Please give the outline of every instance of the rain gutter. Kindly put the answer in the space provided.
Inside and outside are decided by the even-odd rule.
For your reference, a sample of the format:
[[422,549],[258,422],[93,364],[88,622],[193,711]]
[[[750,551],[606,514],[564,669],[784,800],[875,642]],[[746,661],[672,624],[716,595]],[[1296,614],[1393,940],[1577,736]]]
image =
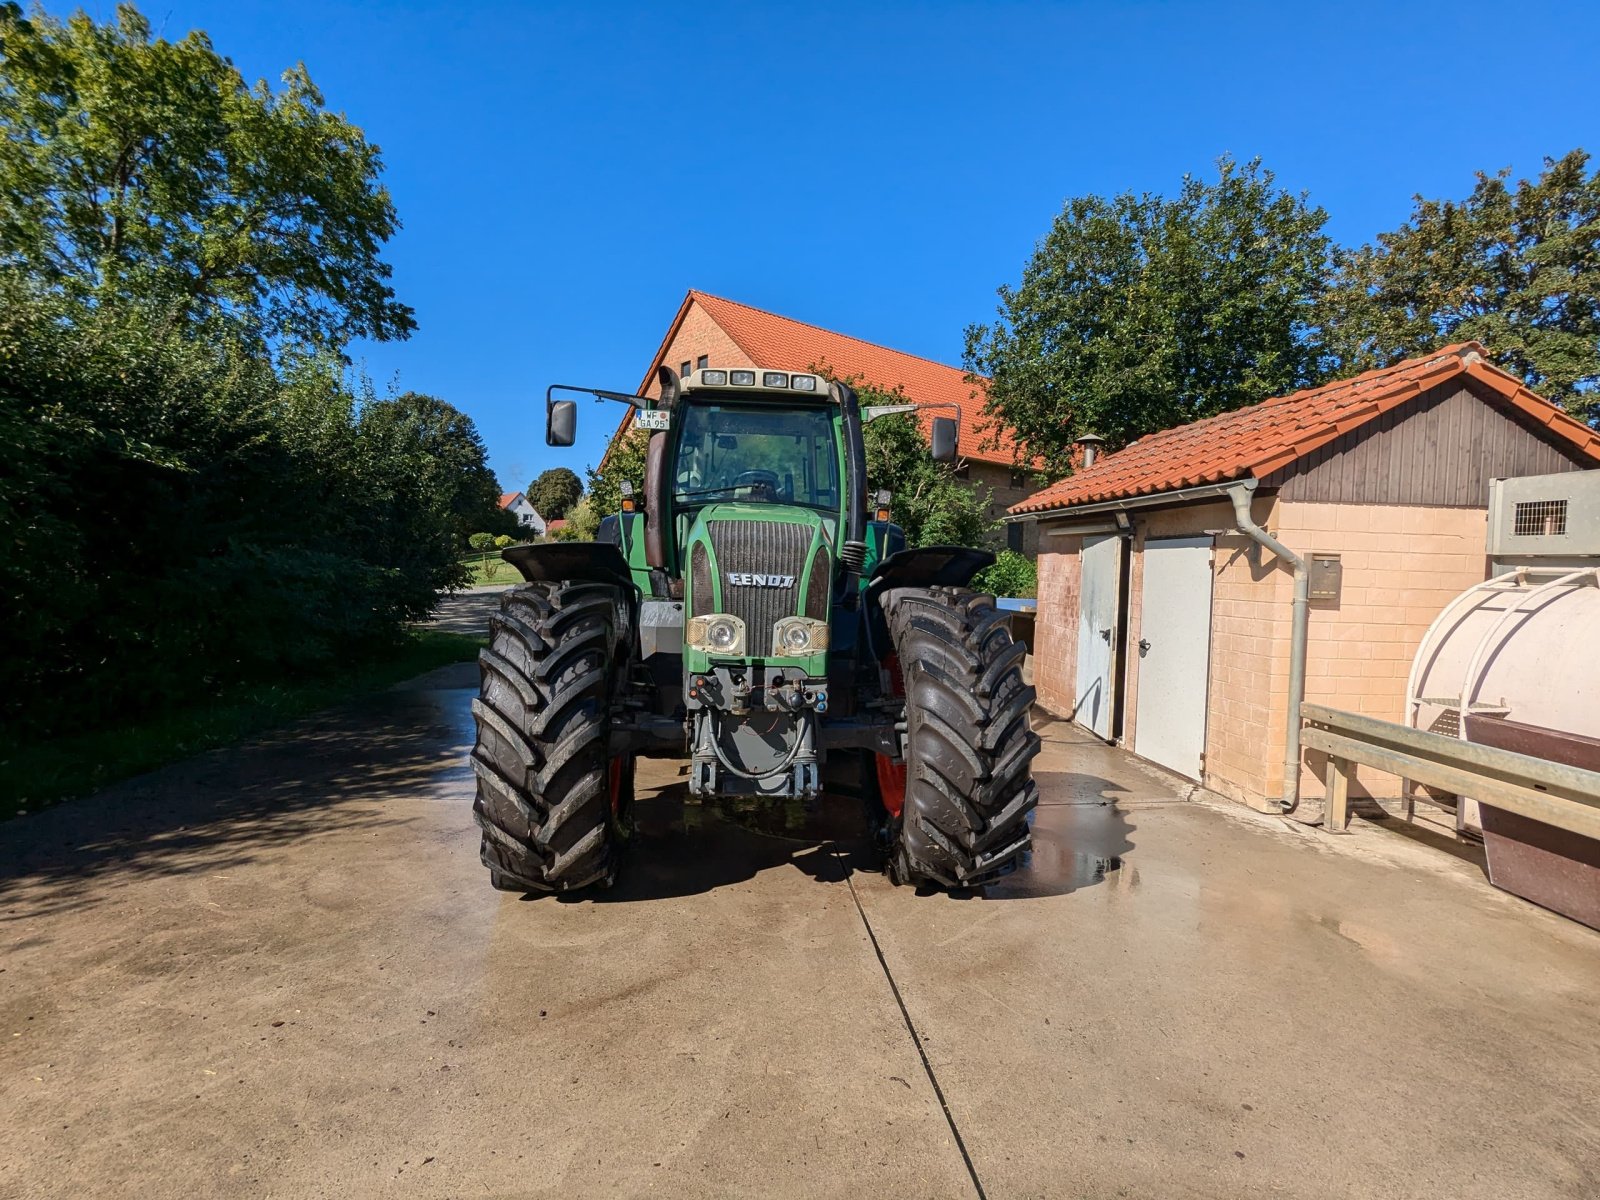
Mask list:
[[[1228,497],[1237,483],[1218,483],[1125,498],[1010,515],[1003,519],[1003,523],[1017,523],[1065,518],[1069,519],[1183,503],[1187,501]],[[1256,481],[1252,480],[1248,483],[1253,487]]]
[[1280,803],[1283,812],[1291,813],[1298,809],[1301,771],[1300,760],[1301,730],[1300,706],[1304,697],[1309,608],[1309,574],[1307,562],[1254,522],[1250,509],[1258,481],[1252,478],[1229,485],[1228,494],[1232,501],[1238,530],[1269,551],[1292,568],[1294,581],[1288,690],[1283,792]]

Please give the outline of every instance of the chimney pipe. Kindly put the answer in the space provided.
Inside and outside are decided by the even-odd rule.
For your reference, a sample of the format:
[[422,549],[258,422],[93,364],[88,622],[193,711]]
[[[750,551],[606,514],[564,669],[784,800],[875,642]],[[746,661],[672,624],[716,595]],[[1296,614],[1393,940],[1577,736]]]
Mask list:
[[1104,444],[1104,439],[1098,434],[1091,432],[1086,432],[1076,439],[1073,444],[1082,448],[1082,463],[1080,469],[1086,469],[1093,465],[1097,458],[1100,450]]

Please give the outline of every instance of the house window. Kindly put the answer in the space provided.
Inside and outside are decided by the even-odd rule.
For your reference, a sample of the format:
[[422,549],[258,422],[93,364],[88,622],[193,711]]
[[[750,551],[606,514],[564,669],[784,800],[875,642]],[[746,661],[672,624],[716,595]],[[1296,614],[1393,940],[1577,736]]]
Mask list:
[[702,370],[708,367],[708,355],[700,355],[696,361],[696,368]]
[[1010,473],[1010,487],[1014,489],[1021,489],[1027,487],[1027,480],[1026,473],[1022,470],[1017,468],[1013,468]]
[[954,471],[954,477],[959,480],[966,480],[970,479],[970,462],[964,462]]
[[686,377],[691,371],[691,364],[689,361],[685,361],[681,364],[680,371],[680,377]]
[[1018,552],[1023,551],[1023,528],[1021,522],[1011,522],[1006,525],[1006,537],[1007,549]]

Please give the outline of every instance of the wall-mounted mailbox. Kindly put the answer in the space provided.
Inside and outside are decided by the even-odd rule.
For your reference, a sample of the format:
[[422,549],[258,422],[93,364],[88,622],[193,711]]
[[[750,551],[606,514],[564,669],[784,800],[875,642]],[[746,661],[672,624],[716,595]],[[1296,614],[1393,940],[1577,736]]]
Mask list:
[[1309,569],[1309,597],[1312,601],[1339,602],[1341,593],[1342,573],[1341,559],[1338,554],[1313,553],[1310,558]]

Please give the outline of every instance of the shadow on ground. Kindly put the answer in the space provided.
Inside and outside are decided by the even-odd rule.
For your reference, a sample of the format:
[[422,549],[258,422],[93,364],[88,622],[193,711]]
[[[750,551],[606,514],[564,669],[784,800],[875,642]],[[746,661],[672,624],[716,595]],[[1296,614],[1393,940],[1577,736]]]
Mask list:
[[[686,784],[679,782],[641,796],[635,808],[636,831],[615,885],[609,890],[553,898],[530,892],[526,901],[636,903],[698,894],[747,882],[769,869],[790,866],[821,882],[841,882],[856,873],[882,873],[884,860],[875,842],[868,810],[860,798],[828,796],[812,806],[796,801],[777,806],[725,802],[704,804],[689,798]],[[1122,857],[1134,848],[1130,836],[1135,828],[1102,792],[1122,789],[1098,776],[1071,776],[1069,786],[1097,796],[1081,803],[1044,801],[1032,816],[1034,846],[1016,872],[985,888],[953,894],[963,899],[1005,900],[1065,895],[1106,881],[1122,869]],[[1063,774],[1041,778],[1041,789],[1048,798]]]
[[459,802],[472,730],[465,691],[402,690],[378,694],[231,748],[214,751],[79,800],[6,823],[0,836],[0,921],[93,906],[109,885],[146,877],[204,873],[248,864],[301,839],[355,829],[371,830],[408,823],[389,809],[390,802],[425,795],[453,782],[452,802]]

